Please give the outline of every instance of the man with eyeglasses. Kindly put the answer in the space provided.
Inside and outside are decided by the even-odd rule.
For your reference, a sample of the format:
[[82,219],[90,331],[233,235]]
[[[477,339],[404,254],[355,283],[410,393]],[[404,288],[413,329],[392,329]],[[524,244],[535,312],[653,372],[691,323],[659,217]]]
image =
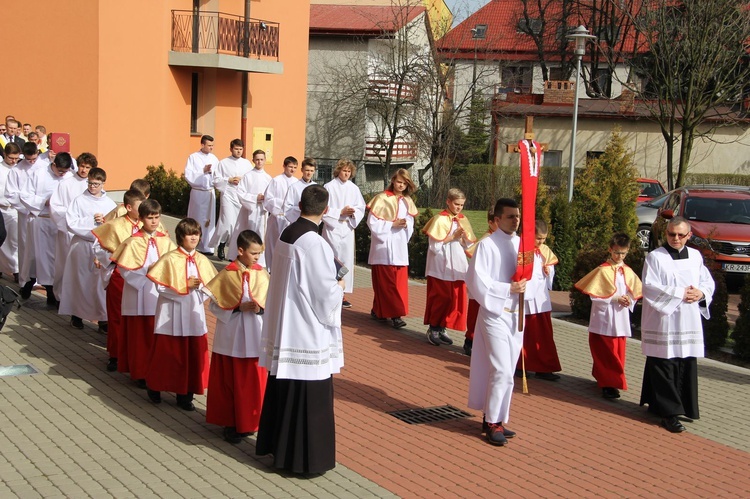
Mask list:
[[644,374],[640,405],[648,404],[648,410],[661,417],[661,426],[673,433],[680,433],[686,430],[678,416],[686,416],[688,421],[699,419],[698,395],[697,358],[704,356],[703,334],[701,317],[709,319],[709,309],[715,285],[699,251],[685,246],[692,234],[689,222],[684,217],[676,216],[668,222],[666,229],[667,243],[647,255],[643,270],[642,352],[647,356]]

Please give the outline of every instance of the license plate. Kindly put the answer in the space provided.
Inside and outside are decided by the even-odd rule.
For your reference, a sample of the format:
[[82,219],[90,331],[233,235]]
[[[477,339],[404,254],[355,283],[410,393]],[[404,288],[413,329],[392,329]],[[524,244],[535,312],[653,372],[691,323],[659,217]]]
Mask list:
[[730,272],[750,273],[750,264],[740,264],[726,263],[722,265],[723,270]]

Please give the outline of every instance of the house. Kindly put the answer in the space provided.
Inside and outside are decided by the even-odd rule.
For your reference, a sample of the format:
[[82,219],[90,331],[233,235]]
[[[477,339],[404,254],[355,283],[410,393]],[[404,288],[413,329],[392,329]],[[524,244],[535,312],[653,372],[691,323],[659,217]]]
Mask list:
[[[421,1],[385,2],[379,0],[320,3],[313,0],[310,15],[306,153],[318,160],[318,182],[330,179],[332,167],[339,158],[347,157],[359,165],[356,181],[364,192],[381,191],[395,168],[408,168],[415,179],[428,162],[428,149],[420,145],[415,132],[420,119],[420,102],[431,97],[431,91],[423,83],[423,74],[436,69],[433,48],[434,35],[429,12],[441,10],[425,7]],[[428,2],[432,4],[444,4],[441,0]]]
[[25,2],[10,2],[3,6],[3,37],[19,41],[16,54],[4,71],[6,82],[11,74],[18,75],[12,91],[0,91],[0,114],[12,114],[26,122],[45,125],[48,131],[69,131],[74,154],[86,151],[96,154],[102,167],[108,171],[108,190],[126,190],[131,180],[145,175],[147,165],[163,164],[181,174],[188,155],[198,149],[202,133],[215,137],[215,152],[220,158],[228,154],[231,139],[245,137],[246,150],[266,149],[270,173],[279,172],[285,155],[304,155],[304,118],[306,95],[309,0],[295,0],[294,10],[278,0],[186,0],[111,2],[81,0],[74,2],[40,0],[34,4],[33,16]]

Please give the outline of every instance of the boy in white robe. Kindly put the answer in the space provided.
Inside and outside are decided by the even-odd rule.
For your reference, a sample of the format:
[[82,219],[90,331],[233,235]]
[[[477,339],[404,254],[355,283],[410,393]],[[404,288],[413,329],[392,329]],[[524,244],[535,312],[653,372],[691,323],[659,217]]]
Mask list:
[[283,204],[288,190],[291,185],[298,180],[294,175],[298,166],[298,162],[296,158],[289,156],[284,159],[283,166],[283,173],[273,178],[269,184],[264,194],[263,206],[268,214],[267,226],[264,239],[265,245],[265,249],[264,254],[266,262],[266,268],[270,270],[272,265],[272,260],[275,246],[282,231],[288,224],[284,215]]
[[185,178],[191,188],[187,217],[194,219],[200,223],[203,233],[203,238],[197,250],[204,254],[213,255],[215,249],[209,244],[212,239],[215,228],[216,218],[215,209],[216,199],[214,187],[214,170],[217,166],[219,161],[212,153],[214,138],[204,134],[201,138],[201,149],[189,156],[184,172]]
[[24,159],[13,168],[8,176],[5,193],[11,207],[17,209],[18,219],[18,237],[19,283],[21,287],[21,296],[24,300],[29,298],[36,280],[36,274],[33,241],[33,218],[30,217],[28,208],[21,201],[21,195],[27,188],[28,180],[32,171],[38,168],[46,167],[47,163],[38,160],[39,154],[35,143],[25,143],[21,149]]
[[85,152],[78,156],[77,161],[79,165],[78,169],[69,177],[60,182],[50,198],[50,215],[57,228],[55,251],[55,270],[53,287],[56,299],[60,301],[59,293],[62,289],[62,280],[67,258],[73,235],[68,229],[66,218],[67,211],[74,199],[85,192],[88,186],[87,181],[90,170],[98,167],[98,161],[93,154]]
[[709,319],[709,309],[715,289],[715,283],[698,250],[684,246],[692,234],[688,220],[679,216],[671,219],[666,226],[666,244],[648,254],[644,263],[643,278],[642,351],[647,357],[644,373],[640,405],[648,404],[649,411],[661,417],[661,426],[673,433],[679,433],[686,430],[678,416],[684,415],[691,419],[699,419],[697,358],[704,356],[703,330],[701,317]]
[[225,260],[225,247],[237,223],[241,207],[238,192],[238,186],[243,177],[252,169],[251,163],[242,156],[244,149],[244,142],[239,139],[233,139],[230,144],[230,156],[220,161],[214,173],[214,185],[221,193],[219,218],[212,238],[209,243],[209,247],[217,247],[217,255],[220,260]]
[[[341,159],[337,163],[333,173],[334,179],[324,185],[329,194],[329,208],[323,219],[324,224],[322,235],[330,244],[336,258],[342,262],[349,271],[344,277],[345,287],[345,293],[353,293],[355,256],[355,230],[364,217],[366,205],[359,188],[351,179],[356,174],[356,167],[353,162],[347,159]],[[343,308],[351,308],[351,303],[344,298],[342,304]]]
[[[265,163],[265,152],[257,149],[253,154],[253,160],[254,168],[242,178],[237,188],[238,195],[241,206],[239,216],[230,239],[226,256],[231,260],[235,259],[238,254],[236,243],[240,233],[246,230],[250,230],[260,235],[266,233],[267,213],[263,204],[265,198],[264,194],[272,179],[270,175],[264,171],[263,167]],[[262,252],[258,264],[263,267],[267,266],[265,256]]]
[[161,207],[157,201],[150,199],[142,201],[138,209],[139,216],[142,226],[140,230],[121,244],[112,255],[111,260],[118,265],[118,269],[124,281],[121,309],[124,333],[120,339],[118,347],[118,372],[129,372],[131,378],[142,388],[146,388],[146,376],[149,366],[152,345],[154,340],[154,323],[158,293],[155,285],[147,276],[147,272],[160,257],[175,249],[175,245],[167,235],[157,230],[160,223]]
[[155,283],[159,295],[156,305],[153,342],[146,377],[149,399],[156,404],[161,402],[161,390],[177,393],[177,406],[186,411],[194,411],[193,395],[204,393],[208,380],[208,352],[207,329],[204,303],[208,297],[201,291],[203,287],[216,276],[215,268],[208,258],[196,251],[201,237],[201,227],[197,221],[187,218],[177,224],[175,231],[178,248],[161,257],[148,271],[147,277]]
[[523,332],[518,330],[518,315],[523,312],[523,304],[519,302],[519,294],[525,292],[526,280],[511,282],[517,266],[520,239],[515,233],[520,223],[520,214],[517,203],[511,199],[504,198],[497,201],[494,212],[498,230],[479,242],[470,263],[466,283],[470,294],[480,305],[471,356],[468,407],[484,411],[483,431],[487,433],[488,443],[501,447],[516,434],[503,426],[508,423],[514,384],[514,373],[523,343]]
[[235,245],[238,249],[238,257],[207,284],[205,290],[211,297],[210,309],[217,319],[210,370],[206,412],[206,422],[224,427],[224,440],[234,444],[240,443],[242,438],[257,432],[268,373],[266,369],[258,365],[258,358],[260,354],[263,317],[270,275],[258,263],[263,251],[262,241],[258,233],[248,230],[240,233]]
[[57,154],[53,163],[44,168],[37,168],[30,174],[27,184],[27,188],[21,193],[21,201],[28,209],[30,218],[34,219],[32,232],[37,283],[45,287],[47,295],[47,302],[48,306],[58,307],[59,303],[55,298],[53,289],[55,272],[57,226],[51,218],[50,199],[57,186],[65,179],[71,177],[72,158],[69,153],[64,153]]
[[18,211],[10,204],[10,200],[6,196],[6,187],[11,171],[17,164],[19,160],[21,151],[20,147],[16,143],[5,144],[4,151],[4,158],[0,165],[0,210],[6,230],[6,239],[0,247],[0,273],[4,273],[18,283]]
[[301,177],[298,182],[291,184],[284,199],[283,206],[283,210],[287,225],[292,223],[298,219],[300,215],[299,203],[301,198],[301,194],[304,189],[314,183],[312,179],[315,173],[316,167],[315,159],[307,157],[302,160],[301,167]]
[[[87,190],[73,200],[65,216],[66,226],[72,237],[70,248],[66,256],[60,294],[61,298],[59,310],[60,315],[71,315],[71,325],[80,330],[83,326],[82,319],[98,322],[100,331],[107,332],[107,317],[105,289],[99,273],[100,266],[94,252],[93,245],[95,238],[91,230],[104,223],[104,215],[116,207],[115,202],[109,198],[103,190],[107,172],[99,168],[92,168],[87,174]],[[79,163],[79,172],[87,167],[89,163]]]
[[332,249],[318,233],[318,227],[327,208],[328,193],[322,186],[313,185],[304,190],[300,203],[302,216],[282,233],[276,250],[263,325],[260,365],[270,370],[261,416],[256,447],[256,455],[273,454],[273,467],[297,473],[322,473],[335,467],[335,423],[333,409],[333,374],[338,373],[343,365],[343,351],[341,329],[341,307],[344,283],[336,279],[337,274]]

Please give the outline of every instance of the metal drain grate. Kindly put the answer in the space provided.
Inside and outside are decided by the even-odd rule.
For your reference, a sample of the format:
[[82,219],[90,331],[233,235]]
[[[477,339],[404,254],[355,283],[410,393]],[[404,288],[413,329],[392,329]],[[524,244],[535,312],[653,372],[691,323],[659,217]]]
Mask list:
[[40,372],[31,365],[27,364],[22,365],[0,366],[0,377],[8,377],[26,375],[37,374]]
[[422,424],[439,422],[473,416],[471,414],[449,405],[435,407],[403,410],[399,411],[394,411],[386,413],[408,424]]

